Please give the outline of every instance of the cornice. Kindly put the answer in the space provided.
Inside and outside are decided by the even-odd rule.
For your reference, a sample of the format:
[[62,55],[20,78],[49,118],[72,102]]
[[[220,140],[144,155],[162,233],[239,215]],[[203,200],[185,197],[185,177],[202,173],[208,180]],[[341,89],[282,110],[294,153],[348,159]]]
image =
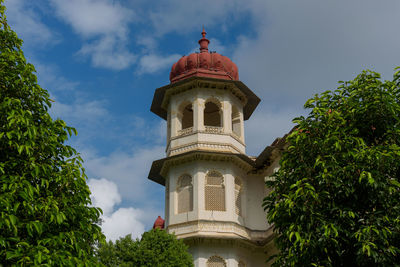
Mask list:
[[165,120],[167,119],[167,107],[170,100],[171,96],[190,90],[197,88],[208,88],[229,91],[243,103],[244,120],[247,120],[251,115],[261,100],[241,81],[226,80],[206,77],[191,77],[181,81],[158,88],[155,91],[151,107],[151,111]]
[[173,232],[179,238],[187,241],[190,240],[198,242],[206,242],[220,240],[216,242],[235,242],[240,241],[241,244],[244,244],[253,248],[260,248],[264,247],[272,241],[274,236],[273,228],[271,227],[265,230],[253,230],[234,222],[224,221],[219,221],[197,220],[178,224],[170,225],[166,228],[169,232]]
[[225,162],[231,162],[240,168],[248,172],[250,172],[254,167],[254,161],[244,154],[237,153],[233,153],[214,151],[204,151],[194,150],[196,151],[191,151],[158,160],[153,162],[148,176],[149,179],[162,185],[165,185],[165,178],[167,174],[170,167],[175,166],[186,163],[200,160]]
[[168,109],[168,105],[171,97],[178,94],[194,89],[202,88],[207,89],[215,89],[219,90],[228,91],[234,96],[245,106],[248,100],[245,94],[240,91],[235,85],[224,80],[211,79],[211,80],[194,79],[185,83],[178,84],[165,92],[163,100],[161,104],[161,107],[166,110]]
[[196,141],[179,146],[175,147],[168,152],[168,155],[171,156],[186,152],[187,151],[195,150],[214,151],[231,152],[232,150],[236,152],[237,153],[241,153],[241,151],[240,150],[230,143],[211,142],[203,141]]

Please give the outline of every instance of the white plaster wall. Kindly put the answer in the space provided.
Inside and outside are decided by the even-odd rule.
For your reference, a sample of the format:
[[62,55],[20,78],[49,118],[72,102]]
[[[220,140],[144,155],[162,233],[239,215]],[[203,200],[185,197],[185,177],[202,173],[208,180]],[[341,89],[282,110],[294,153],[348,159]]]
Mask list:
[[[190,221],[198,220],[198,193],[197,188],[199,187],[198,182],[198,175],[197,177],[198,169],[198,162],[190,162],[190,163],[178,165],[170,168],[166,181],[170,182],[169,183],[169,206],[164,209],[169,211],[168,220],[168,225],[171,225]],[[179,177],[184,174],[188,174],[192,176],[193,194],[193,211],[177,214],[177,182]]]
[[262,250],[257,250],[249,248],[232,243],[226,242],[225,244],[220,242],[206,242],[194,245],[190,247],[189,251],[192,255],[194,260],[195,267],[207,267],[207,260],[211,257],[215,255],[222,257],[225,261],[228,267],[237,267],[240,260],[242,260],[246,265],[246,267],[253,267],[270,266],[266,264],[267,255],[262,252]]
[[246,219],[246,226],[251,229],[258,230],[264,230],[268,228],[269,224],[267,223],[266,214],[262,207],[262,203],[263,199],[266,195],[265,194],[265,185],[263,176],[252,176],[247,176],[247,193],[248,191],[246,202],[246,212],[247,210]]
[[[170,168],[167,179],[169,183],[169,200],[170,206],[165,208],[169,210],[168,221],[170,225],[179,224],[196,220],[225,221],[233,222],[253,230],[266,230],[268,226],[265,213],[262,207],[262,201],[265,195],[264,176],[247,176],[245,171],[237,167],[234,163],[228,162],[210,161],[200,160],[195,162],[184,163]],[[219,172],[224,176],[225,196],[225,211],[213,211],[205,210],[205,179],[206,173],[211,170],[215,170]],[[193,180],[193,211],[190,212],[177,214],[177,178],[186,173],[191,175]],[[242,202],[242,217],[235,213],[235,204],[234,177],[239,177],[242,181],[243,185]]]

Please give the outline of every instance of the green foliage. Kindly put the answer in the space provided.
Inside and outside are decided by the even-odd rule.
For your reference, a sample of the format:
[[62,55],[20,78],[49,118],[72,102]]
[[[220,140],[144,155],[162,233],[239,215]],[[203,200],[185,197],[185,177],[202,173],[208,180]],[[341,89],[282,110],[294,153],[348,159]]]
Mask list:
[[34,67],[26,61],[21,48],[22,42],[7,24],[3,0],[0,0],[0,262],[6,266],[50,265],[71,266],[90,265],[94,260],[94,243],[103,239],[100,227],[95,224],[99,220],[100,210],[90,206],[90,192],[87,185],[81,158],[73,148],[64,144],[68,137],[77,133],[75,129],[67,126],[63,120],[53,120],[48,113],[51,103],[48,92],[38,85]]
[[311,109],[309,116],[296,118],[297,128],[287,138],[289,146],[282,156],[281,167],[272,181],[267,181],[267,186],[273,188],[271,194],[264,199],[264,207],[268,212],[268,220],[275,225],[277,247],[281,250],[275,260],[274,266],[400,266],[400,101],[400,71],[398,70],[391,81],[381,81],[379,73],[364,71],[352,81],[344,82],[333,92],[328,91],[307,101],[304,107]]
[[129,235],[116,241],[115,244],[111,241],[100,246],[97,252],[99,262],[106,266],[115,266],[126,267],[130,266],[167,267],[188,267],[193,266],[193,261],[192,257],[188,252],[187,247],[182,240],[177,240],[175,235],[169,234],[165,231],[156,229],[144,233],[141,240],[132,240],[131,236]]

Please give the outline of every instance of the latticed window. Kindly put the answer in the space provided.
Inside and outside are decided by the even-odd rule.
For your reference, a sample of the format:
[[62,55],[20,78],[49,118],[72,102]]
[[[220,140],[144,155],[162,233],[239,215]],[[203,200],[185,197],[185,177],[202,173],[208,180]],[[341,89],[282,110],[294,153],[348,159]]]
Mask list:
[[231,118],[232,116],[232,132],[238,136],[240,137],[241,135],[241,127],[240,114],[236,107],[234,105],[232,108]]
[[207,260],[207,267],[225,267],[227,266],[225,260],[221,257],[216,255],[211,257]]
[[245,263],[241,260],[240,260],[238,264],[238,267],[246,267]]
[[243,192],[242,181],[237,177],[235,177],[235,211],[237,215],[242,216],[242,190]]
[[205,193],[205,210],[221,211],[225,211],[225,196],[224,177],[219,172],[215,171],[209,171],[206,176]]
[[178,202],[178,213],[182,213],[192,211],[193,209],[193,193],[192,178],[190,175],[186,174],[179,177],[177,186]]

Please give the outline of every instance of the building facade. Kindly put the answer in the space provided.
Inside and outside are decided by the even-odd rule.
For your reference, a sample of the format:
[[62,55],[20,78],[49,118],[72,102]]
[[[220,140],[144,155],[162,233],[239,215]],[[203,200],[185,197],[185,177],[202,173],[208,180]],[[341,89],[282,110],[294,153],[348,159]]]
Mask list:
[[238,68],[229,58],[208,50],[209,41],[204,30],[199,41],[201,51],[181,58],[172,66],[169,85],[156,89],[150,110],[167,121],[167,134],[166,157],[153,162],[148,179],[165,186],[165,229],[188,244],[196,267],[210,267],[265,266],[267,257],[275,250],[272,243],[273,235],[272,227],[268,223],[261,203],[268,192],[264,182],[278,167],[280,153],[284,148],[284,139],[278,139],[257,157],[249,157],[246,153],[244,121],[250,118],[260,100],[245,84],[239,81]]

